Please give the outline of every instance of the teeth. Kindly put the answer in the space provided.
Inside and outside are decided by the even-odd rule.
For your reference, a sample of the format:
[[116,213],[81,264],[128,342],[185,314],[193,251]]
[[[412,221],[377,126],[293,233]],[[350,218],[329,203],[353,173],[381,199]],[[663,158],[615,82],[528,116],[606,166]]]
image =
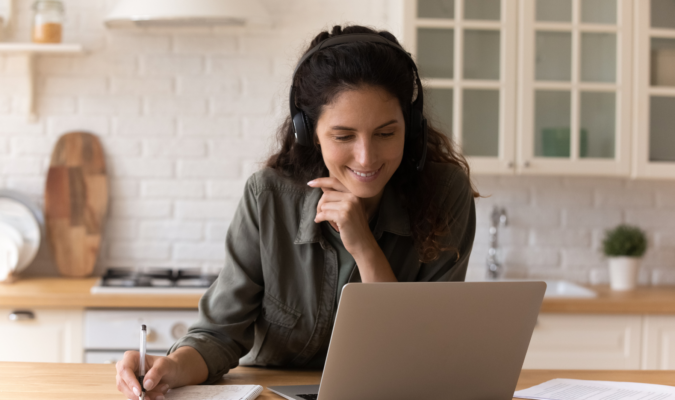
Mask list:
[[376,171],[369,173],[361,173],[353,170],[351,171],[358,175],[364,177],[369,177],[374,175],[377,171]]

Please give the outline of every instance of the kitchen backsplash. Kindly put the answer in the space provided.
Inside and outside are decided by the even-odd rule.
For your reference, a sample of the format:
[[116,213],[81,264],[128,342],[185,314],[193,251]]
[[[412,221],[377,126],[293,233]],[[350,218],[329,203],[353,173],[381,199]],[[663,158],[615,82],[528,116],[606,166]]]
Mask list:
[[644,258],[640,278],[641,284],[675,284],[675,181],[654,181],[606,178],[548,177],[513,177],[475,176],[474,180],[481,195],[488,197],[477,199],[477,231],[468,276],[470,280],[484,277],[485,260],[489,246],[489,216],[494,205],[506,208],[508,226],[499,229],[500,253],[507,277],[519,278],[524,277],[557,279],[562,278],[582,283],[608,283],[607,260],[602,256],[601,247],[604,231],[621,223],[634,224],[644,229],[648,236],[649,248]]
[[[109,168],[111,201],[103,248],[95,273],[109,266],[153,266],[221,268],[224,257],[223,239],[246,180],[268,153],[278,124],[286,116],[288,87],[292,69],[302,50],[319,30],[349,21],[401,33],[402,0],[262,0],[275,21],[272,28],[160,29],[141,31],[110,30],[103,27],[103,18],[115,2],[111,0],[65,0],[67,18],[63,41],[85,44],[86,55],[40,56],[37,61],[38,122],[29,124],[19,112],[20,98],[11,94],[12,75],[16,69],[10,58],[0,56],[0,116],[0,186],[28,194],[41,204],[51,149],[60,135],[70,130],[87,130],[99,136],[105,149]],[[675,182],[596,178],[520,177],[474,177],[479,190],[486,198],[477,199],[478,229],[468,277],[481,278],[488,245],[488,217],[493,205],[505,206],[510,225],[500,230],[501,250],[508,277],[564,278],[584,283],[607,281],[606,262],[599,254],[602,231],[623,221],[640,225],[649,233],[651,246],[645,259],[642,283],[675,284]],[[32,0],[16,0],[15,23],[6,40],[28,41]],[[47,247],[23,275],[57,275]]]

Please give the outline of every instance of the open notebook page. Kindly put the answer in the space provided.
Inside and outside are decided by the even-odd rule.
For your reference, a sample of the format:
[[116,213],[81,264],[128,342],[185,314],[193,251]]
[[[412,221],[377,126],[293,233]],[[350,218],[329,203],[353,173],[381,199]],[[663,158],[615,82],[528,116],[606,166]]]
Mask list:
[[554,379],[533,387],[515,392],[513,397],[517,398],[539,400],[675,400],[675,387],[662,385],[624,382],[600,381],[565,379]]
[[170,390],[165,396],[166,400],[253,400],[257,398],[263,390],[262,386],[256,385],[196,385],[182,387]]

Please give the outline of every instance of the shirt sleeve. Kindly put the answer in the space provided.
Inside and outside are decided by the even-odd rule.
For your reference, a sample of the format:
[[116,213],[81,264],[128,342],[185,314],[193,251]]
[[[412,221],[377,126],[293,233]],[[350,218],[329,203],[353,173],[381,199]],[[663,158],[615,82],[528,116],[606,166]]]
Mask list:
[[208,368],[208,379],[203,383],[210,384],[219,381],[226,372],[238,365],[239,359],[247,353],[253,345],[254,335],[254,322],[260,313],[263,291],[263,281],[260,252],[258,208],[254,175],[247,181],[244,195],[239,204],[227,233],[225,264],[217,279],[199,301],[199,320],[189,327],[188,333],[174,344],[168,352],[169,354],[184,346],[190,346],[197,350],[203,358]]
[[442,252],[437,260],[422,264],[416,280],[420,282],[449,281],[464,281],[473,245],[476,227],[476,215],[473,191],[470,181],[463,171],[458,168],[449,176],[446,184],[447,194],[441,202],[443,209],[450,210],[450,232],[443,240],[443,244],[454,249]]

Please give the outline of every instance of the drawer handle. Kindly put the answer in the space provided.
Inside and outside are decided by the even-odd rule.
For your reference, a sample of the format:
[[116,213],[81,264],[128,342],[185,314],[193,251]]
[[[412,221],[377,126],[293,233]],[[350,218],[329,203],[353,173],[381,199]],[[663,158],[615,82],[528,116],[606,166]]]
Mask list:
[[35,315],[32,311],[22,310],[18,310],[10,313],[8,317],[9,321],[22,321],[33,320],[35,319]]

